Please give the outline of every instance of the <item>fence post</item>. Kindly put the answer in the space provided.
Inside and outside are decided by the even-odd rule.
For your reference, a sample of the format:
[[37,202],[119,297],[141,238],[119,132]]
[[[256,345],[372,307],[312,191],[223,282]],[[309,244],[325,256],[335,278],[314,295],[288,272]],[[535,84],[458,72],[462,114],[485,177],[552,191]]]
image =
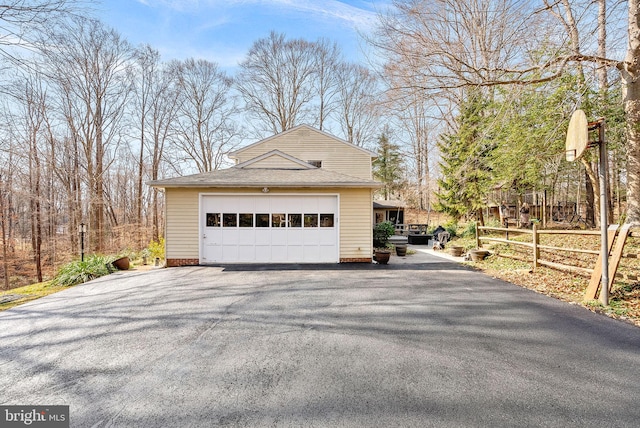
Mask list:
[[532,237],[533,249],[533,271],[535,271],[538,266],[539,252],[539,247],[538,249],[539,241],[539,236],[537,228],[537,223],[534,223],[532,229],[533,233]]
[[476,248],[481,248],[480,245],[480,239],[479,235],[480,231],[479,229],[480,227],[480,223],[478,222],[476,222],[475,234],[476,242]]

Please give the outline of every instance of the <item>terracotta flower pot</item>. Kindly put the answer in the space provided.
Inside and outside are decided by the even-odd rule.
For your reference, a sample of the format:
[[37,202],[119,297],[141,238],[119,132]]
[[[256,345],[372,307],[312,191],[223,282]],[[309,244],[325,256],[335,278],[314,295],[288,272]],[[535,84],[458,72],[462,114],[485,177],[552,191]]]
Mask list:
[[388,250],[376,250],[375,253],[375,260],[380,264],[387,264],[389,260],[390,256],[390,251]]
[[407,251],[407,247],[406,245],[398,244],[395,247],[397,256],[401,256],[402,257],[406,256]]
[[458,257],[462,256],[463,252],[464,252],[464,248],[460,246],[453,246],[452,248],[451,246],[449,251],[452,256]]
[[484,260],[489,254],[489,251],[481,249],[475,249],[470,251],[471,260],[475,262]]
[[122,257],[112,262],[113,266],[119,270],[128,270],[130,267],[130,262],[128,257]]

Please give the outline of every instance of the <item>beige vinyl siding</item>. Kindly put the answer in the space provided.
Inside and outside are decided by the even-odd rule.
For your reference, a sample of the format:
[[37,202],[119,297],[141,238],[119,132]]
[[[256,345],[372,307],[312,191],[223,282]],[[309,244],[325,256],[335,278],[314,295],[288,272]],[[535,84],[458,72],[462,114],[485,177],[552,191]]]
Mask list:
[[[197,189],[175,188],[167,188],[166,195],[166,257],[170,259],[199,259],[199,193],[231,193],[238,194],[255,193],[259,190],[254,188],[240,189],[203,188]],[[373,201],[371,189],[301,189],[288,189],[270,188],[270,194],[306,193],[313,194],[339,194],[339,199],[340,259],[370,258],[372,254],[372,205]]]
[[273,155],[259,161],[257,161],[243,167],[244,169],[257,168],[287,169],[300,169],[301,165],[297,163],[283,157],[279,155]]
[[372,256],[372,205],[373,201],[371,189],[346,189],[340,191],[340,259],[360,259]]
[[166,259],[199,259],[199,197],[200,189],[179,189],[167,188],[165,192],[166,214]]
[[308,128],[305,128],[279,135],[239,150],[236,154],[239,163],[248,161],[272,150],[278,150],[303,161],[318,160],[322,161],[322,168],[344,174],[365,179],[372,179],[371,168],[371,155],[355,146],[330,137],[323,133]]

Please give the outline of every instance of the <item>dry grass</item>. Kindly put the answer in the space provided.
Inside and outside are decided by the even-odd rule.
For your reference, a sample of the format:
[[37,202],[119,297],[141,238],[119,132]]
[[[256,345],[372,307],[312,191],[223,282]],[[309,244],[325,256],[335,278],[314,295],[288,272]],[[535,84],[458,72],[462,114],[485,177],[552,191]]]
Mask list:
[[16,288],[6,291],[0,292],[0,311],[6,310],[19,305],[62,290],[67,287],[54,286],[50,284],[51,280],[46,282],[38,283]]

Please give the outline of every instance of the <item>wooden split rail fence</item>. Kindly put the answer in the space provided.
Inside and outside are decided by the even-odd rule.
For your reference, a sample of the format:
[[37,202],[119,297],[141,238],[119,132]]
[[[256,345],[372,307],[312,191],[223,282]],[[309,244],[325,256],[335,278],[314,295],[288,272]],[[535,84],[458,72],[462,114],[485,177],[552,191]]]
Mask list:
[[[540,229],[534,224],[532,230],[480,226],[476,224],[476,246],[481,249],[483,242],[491,242],[523,247],[531,249],[532,264],[534,272],[538,266],[545,266],[560,270],[568,271],[591,277],[590,281],[585,294],[585,300],[595,299],[599,293],[602,271],[602,262],[600,250],[595,250],[580,248],[561,247],[541,244],[539,239],[543,235],[565,235],[594,236],[599,244],[601,232],[597,230],[548,230]],[[622,258],[633,258],[640,259],[640,254],[625,252],[625,246],[628,237],[640,238],[640,229],[633,230],[627,224],[619,228],[617,224],[608,227],[609,275],[609,291],[612,286]],[[540,250],[556,252],[590,254],[598,257],[593,268],[587,268],[575,265],[571,265],[545,260],[540,257]],[[527,241],[521,241],[508,238],[510,234],[519,236],[528,235],[532,238]],[[504,234],[504,238],[492,236],[482,236],[486,232]],[[625,275],[625,279],[640,280],[637,273],[630,275]]]

